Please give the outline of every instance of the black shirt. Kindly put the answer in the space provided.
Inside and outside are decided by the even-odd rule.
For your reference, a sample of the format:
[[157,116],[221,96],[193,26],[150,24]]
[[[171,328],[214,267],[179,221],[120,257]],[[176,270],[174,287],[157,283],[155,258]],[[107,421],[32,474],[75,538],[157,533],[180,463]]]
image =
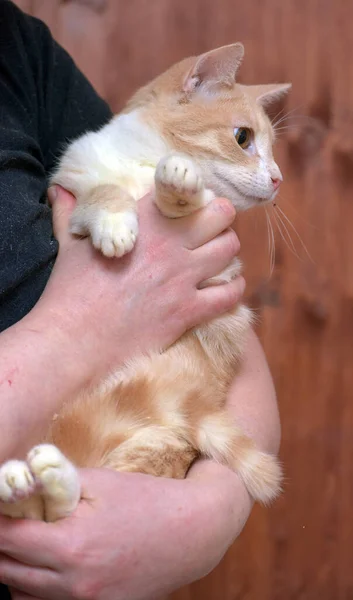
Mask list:
[[[66,52],[54,41],[47,27],[40,21],[26,15],[8,0],[0,0],[0,332],[15,323],[28,313],[39,298],[46,284],[56,257],[58,246],[52,232],[51,211],[46,204],[46,193],[48,176],[67,142],[89,130],[98,129],[112,117],[109,108],[97,95]],[[0,584],[0,599],[10,598],[7,589]]]
[[26,15],[8,0],[0,0],[0,332],[26,315],[38,300],[46,284],[57,253],[57,243],[53,236],[50,208],[46,204],[46,193],[48,176],[67,142],[89,130],[98,129],[112,117],[109,108],[97,95],[66,52],[55,42],[46,26],[39,20]]

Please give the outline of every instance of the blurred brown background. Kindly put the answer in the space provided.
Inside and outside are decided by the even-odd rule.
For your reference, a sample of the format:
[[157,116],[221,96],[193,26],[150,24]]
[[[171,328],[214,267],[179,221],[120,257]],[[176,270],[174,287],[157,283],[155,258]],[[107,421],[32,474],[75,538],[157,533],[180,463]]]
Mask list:
[[96,88],[116,111],[136,88],[180,58],[240,39],[245,44],[246,56],[239,79],[247,83],[292,81],[293,87],[284,111],[293,111],[283,125],[276,152],[285,180],[278,202],[305,243],[310,259],[290,224],[285,220],[294,248],[276,232],[276,265],[270,280],[266,220],[260,210],[237,218],[246,270],[249,302],[258,309],[260,320],[258,329],[276,382],[283,426],[282,456],[288,477],[284,496],[269,511],[256,507],[245,530],[218,568],[205,579],[177,593],[173,600],[348,600],[353,598],[353,273],[353,53],[353,4],[352,0],[152,0],[18,0],[18,5],[47,22],[56,38],[68,50]]

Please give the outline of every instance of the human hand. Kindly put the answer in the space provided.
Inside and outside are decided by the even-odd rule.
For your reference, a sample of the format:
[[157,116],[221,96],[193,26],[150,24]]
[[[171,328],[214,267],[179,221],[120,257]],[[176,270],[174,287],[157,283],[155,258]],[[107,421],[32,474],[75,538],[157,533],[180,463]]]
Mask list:
[[[0,580],[26,591],[13,591],[13,600],[70,598],[142,600],[152,600],[205,575],[216,566],[232,542],[240,533],[250,513],[253,503],[239,477],[227,468],[207,460],[195,462],[185,481],[153,478],[144,475],[122,474],[101,470],[81,471],[82,483],[88,497],[95,498],[93,502],[82,501],[77,512],[68,519],[51,524],[0,518]],[[261,450],[277,453],[280,439],[280,426],[275,391],[263,351],[255,335],[250,332],[244,361],[230,391],[228,403],[230,418],[234,418],[255,441]],[[58,588],[41,588],[48,576]],[[65,585],[72,586],[69,594],[60,592]]]
[[[0,518],[0,580],[21,589],[13,592],[13,600],[76,598],[143,600],[152,600],[205,575],[216,566],[232,542],[240,533],[250,513],[253,503],[239,477],[224,466],[205,460],[195,462],[185,481],[153,478],[144,475],[122,474],[101,470],[81,471],[82,483],[88,497],[95,498],[93,502],[82,501],[77,512],[68,519],[51,524]],[[250,333],[244,362],[230,391],[228,404],[231,417],[235,418],[264,451],[277,452],[280,438],[280,426],[275,392],[263,351],[255,335]],[[39,587],[51,583],[53,587]]]
[[2,434],[0,446],[0,461],[25,454],[45,433],[53,415],[68,401],[92,384],[96,384],[111,371],[138,353],[162,348],[172,343],[187,329],[228,309],[240,298],[244,282],[240,279],[224,286],[202,290],[197,290],[199,282],[223,269],[239,250],[239,243],[234,233],[226,230],[234,218],[234,211],[227,201],[219,200],[191,217],[176,221],[162,218],[150,197],[143,198],[139,206],[141,215],[141,231],[135,252],[121,260],[106,260],[94,250],[88,240],[73,239],[68,232],[69,219],[75,202],[71,195],[61,189],[53,205],[55,232],[60,245],[57,261],[44,293],[33,309],[24,318],[1,334],[0,355],[0,377],[3,382],[0,391]]
[[32,318],[38,317],[41,323],[47,313],[51,328],[55,326],[59,337],[68,335],[77,366],[84,373],[96,374],[97,379],[136,353],[164,348],[178,339],[187,329],[227,311],[240,300],[244,287],[244,281],[241,277],[227,285],[198,290],[199,283],[223,270],[239,251],[239,242],[234,231],[229,229],[236,213],[227,200],[217,200],[192,216],[177,220],[167,219],[161,216],[148,195],[139,202],[140,234],[134,251],[120,260],[106,259],[94,250],[88,240],[77,240],[68,233],[68,221],[74,205],[73,196],[60,188],[56,188],[58,193],[55,199],[51,196],[53,208],[55,233],[60,245],[57,261],[43,296],[33,311]]
[[242,507],[251,502],[242,484],[234,478],[231,492],[226,468],[204,479],[190,480],[174,480],[135,474],[120,474],[112,471],[95,469],[80,471],[85,499],[72,516],[55,523],[48,523],[0,518],[0,580],[13,588],[13,600],[23,600],[29,596],[49,600],[153,600],[203,576],[215,567],[232,541],[239,533],[247,516],[246,511],[236,511],[234,500]]

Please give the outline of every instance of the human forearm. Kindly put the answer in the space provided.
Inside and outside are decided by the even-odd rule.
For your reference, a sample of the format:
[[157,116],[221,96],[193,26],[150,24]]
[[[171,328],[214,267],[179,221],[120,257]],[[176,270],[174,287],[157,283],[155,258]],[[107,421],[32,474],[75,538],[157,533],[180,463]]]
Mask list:
[[[252,501],[239,477],[228,469],[209,461],[195,463],[187,480],[171,480],[136,474],[120,474],[105,470],[82,470],[81,475],[84,494],[91,501],[82,501],[74,515],[55,524],[1,521],[2,538],[0,542],[10,558],[3,557],[0,561],[0,575],[4,580],[34,596],[46,598],[81,597],[79,590],[96,589],[96,598],[126,598],[127,594],[135,600],[154,599],[204,576],[215,567],[244,526],[252,508]],[[279,425],[274,390],[264,357],[255,336],[251,333],[243,367],[232,387],[229,401],[231,411],[260,448],[276,451],[279,440]],[[111,534],[112,531],[119,531],[119,544]],[[26,568],[12,561],[11,557],[26,563]],[[33,542],[37,549],[33,565]],[[93,556],[90,550],[93,546],[96,550]],[[53,573],[57,579],[53,588]]]
[[[242,290],[241,280],[212,290],[198,290],[199,283],[208,277],[213,268],[215,274],[232,259],[240,247],[234,235],[223,236],[215,251],[212,244],[215,235],[223,232],[234,218],[234,210],[224,201],[216,201],[198,214],[185,219],[180,223],[160,217],[150,198],[141,199],[141,230],[137,247],[132,254],[119,261],[104,259],[95,252],[88,240],[75,240],[68,232],[70,215],[74,204],[73,196],[60,189],[55,200],[52,196],[55,234],[59,242],[59,254],[47,286],[39,302],[23,320],[0,335],[0,413],[3,433],[0,445],[0,461],[11,456],[19,456],[30,444],[38,442],[50,418],[60,407],[63,401],[69,400],[90,383],[95,384],[131,357],[152,348],[166,347],[180,336],[186,329],[229,309],[240,297]],[[184,264],[188,264],[189,270],[185,272]]]
[[47,310],[35,310],[15,325],[0,335],[0,413],[2,432],[0,447],[0,461],[12,457],[17,457],[28,449],[31,444],[37,442],[43,434],[52,416],[60,407],[62,402],[73,396],[85,384],[86,374],[85,366],[70,337]]
[[[276,394],[273,381],[263,349],[255,333],[251,330],[248,336],[242,364],[239,371],[234,379],[228,395],[227,406],[231,417],[255,442],[259,449],[276,454],[279,449],[281,431]],[[190,472],[188,477],[207,478],[211,474],[222,470],[224,468],[209,461],[197,461]],[[230,475],[232,471],[225,470]]]
[[243,430],[254,440],[259,449],[272,453],[277,454],[279,449],[281,430],[276,393],[273,381],[263,349],[255,333],[251,330],[248,337],[244,358],[239,374],[235,378],[228,397],[228,406],[230,413]]
[[199,504],[195,506],[194,515],[194,522],[192,527],[185,527],[185,537],[196,542],[193,546],[195,563],[193,577],[188,578],[190,582],[205,576],[216,567],[232,544],[240,534],[248,519],[253,506],[253,502],[240,478],[225,467],[209,461],[201,462],[195,464],[189,476],[190,481],[194,479],[199,489]]
[[[258,448],[276,454],[279,448],[280,436],[280,424],[275,390],[264,353],[256,335],[251,331],[248,337],[244,359],[240,370],[234,380],[229,393],[228,400],[229,412],[236,422],[255,442]],[[207,536],[207,523],[212,519],[212,535],[209,547],[206,540],[203,549],[203,554],[200,558],[200,563],[207,564],[208,557],[218,551],[220,558],[232,542],[240,533],[250,514],[253,502],[239,476],[225,467],[208,460],[204,460],[195,462],[187,477],[209,487],[207,492],[212,508],[203,515],[201,510],[196,518],[205,521],[205,536]],[[217,524],[217,535],[214,528]],[[217,522],[213,521],[217,514]]]

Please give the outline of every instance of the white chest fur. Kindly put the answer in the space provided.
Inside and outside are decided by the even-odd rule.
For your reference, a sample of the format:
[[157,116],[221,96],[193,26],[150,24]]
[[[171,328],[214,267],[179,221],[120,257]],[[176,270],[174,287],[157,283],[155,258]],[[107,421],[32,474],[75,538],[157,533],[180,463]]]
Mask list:
[[52,183],[56,183],[71,191],[78,199],[86,197],[91,190],[100,185],[111,184],[119,186],[126,191],[136,200],[143,196],[151,187],[154,182],[155,169],[161,157],[168,153],[169,149],[158,133],[146,125],[137,112],[116,116],[105,126],[97,132],[90,132],[73,142],[68,148],[61,160],[58,169],[53,175]]

